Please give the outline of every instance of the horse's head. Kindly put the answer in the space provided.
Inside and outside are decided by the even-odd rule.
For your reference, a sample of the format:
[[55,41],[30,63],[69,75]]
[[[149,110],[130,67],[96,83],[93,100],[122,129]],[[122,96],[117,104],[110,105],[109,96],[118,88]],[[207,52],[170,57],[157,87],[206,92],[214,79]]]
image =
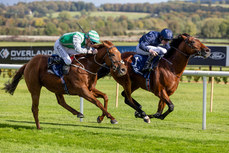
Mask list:
[[[124,62],[121,58],[121,54],[118,50],[111,42],[107,41],[103,41],[103,45],[105,49],[106,53],[104,56],[104,58],[106,65],[110,67],[113,72],[117,73],[118,76],[122,76],[126,74],[127,73],[127,69]],[[92,46],[95,47],[96,49],[96,46]]]
[[187,34],[181,34],[183,35],[179,35],[178,38],[179,40],[179,38],[184,40],[184,47],[186,52],[184,53],[187,54],[189,56],[193,55],[194,56],[201,56],[205,58],[209,57],[211,53],[211,50],[202,43],[198,39]]

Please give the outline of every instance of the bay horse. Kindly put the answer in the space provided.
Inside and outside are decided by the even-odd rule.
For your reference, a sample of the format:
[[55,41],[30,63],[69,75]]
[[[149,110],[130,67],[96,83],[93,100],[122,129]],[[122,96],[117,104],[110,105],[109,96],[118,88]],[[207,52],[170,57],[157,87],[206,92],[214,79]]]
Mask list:
[[[146,79],[142,76],[140,74],[136,74],[133,70],[131,65],[133,57],[136,53],[132,52],[128,52],[122,53],[122,57],[127,67],[127,74],[120,77],[116,74],[118,73],[111,70],[111,74],[116,81],[123,86],[124,90],[122,93],[125,99],[125,103],[132,107],[132,108],[136,110],[135,117],[143,118],[145,122],[150,123],[150,118],[157,118],[163,120],[168,114],[174,110],[174,106],[172,102],[169,97],[175,92],[179,84],[180,78],[184,71],[188,63],[189,58],[192,56],[201,56],[207,58],[210,54],[210,49],[200,42],[198,39],[187,34],[182,34],[173,39],[171,43],[171,47],[168,52],[164,57],[165,59],[160,60],[157,67],[151,72],[150,77],[150,84],[149,82],[150,90],[146,85]],[[161,100],[159,100],[158,109],[155,115],[148,115],[142,110],[142,106],[134,99],[130,96],[136,89],[141,88],[153,93]],[[168,104],[168,110],[163,114],[164,107]]]
[[[125,75],[126,73],[126,67],[123,62],[121,58],[121,54],[118,50],[112,43],[108,41],[104,41],[103,44],[96,45],[92,46],[97,49],[98,53],[95,55],[79,59],[79,55],[75,55],[74,59],[72,62],[69,73],[63,76],[70,95],[77,95],[84,98],[94,104],[102,110],[102,115],[97,118],[97,122],[101,123],[104,117],[110,118],[112,124],[117,124],[116,119],[107,111],[108,99],[107,95],[100,91],[95,88],[97,81],[97,72],[104,62],[115,72],[120,76]],[[37,129],[40,129],[40,125],[38,117],[38,111],[40,93],[42,85],[52,92],[55,93],[58,103],[63,107],[79,118],[83,118],[85,116],[79,112],[68,105],[65,101],[63,94],[65,94],[65,91],[62,85],[61,79],[55,75],[47,72],[48,65],[48,60],[49,56],[45,55],[36,55],[27,63],[22,66],[18,71],[13,78],[11,82],[6,83],[3,89],[13,95],[14,92],[23,74],[27,86],[32,98],[32,111],[35,121]],[[101,103],[97,98],[104,98],[104,107]]]

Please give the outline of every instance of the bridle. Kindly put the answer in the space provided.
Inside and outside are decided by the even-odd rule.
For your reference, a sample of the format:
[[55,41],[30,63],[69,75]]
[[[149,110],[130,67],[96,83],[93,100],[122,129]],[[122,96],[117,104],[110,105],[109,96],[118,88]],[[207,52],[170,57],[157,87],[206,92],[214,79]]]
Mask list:
[[[183,55],[187,58],[189,58],[191,56],[192,57],[197,55],[201,55],[201,51],[200,51],[197,49],[192,46],[194,45],[191,45],[188,41],[190,36],[189,36],[184,40],[185,44],[186,44],[192,49],[196,51],[196,53],[191,55],[189,55],[183,52],[177,48],[176,48],[172,46],[171,47],[175,49],[177,51]],[[196,39],[195,37],[194,39]]]
[[[111,66],[114,67],[116,66],[113,64],[118,63],[124,64],[124,61],[122,60],[118,61],[114,61],[112,58],[112,56],[116,56],[114,54],[109,52],[113,47],[116,47],[114,46],[113,46],[109,48],[108,47],[106,51],[107,51],[104,57],[103,56],[103,61],[108,54],[108,56],[111,62]],[[94,59],[95,63],[99,65],[108,69],[110,69],[108,67],[104,65],[99,63],[99,62],[96,61],[96,55],[95,53]]]

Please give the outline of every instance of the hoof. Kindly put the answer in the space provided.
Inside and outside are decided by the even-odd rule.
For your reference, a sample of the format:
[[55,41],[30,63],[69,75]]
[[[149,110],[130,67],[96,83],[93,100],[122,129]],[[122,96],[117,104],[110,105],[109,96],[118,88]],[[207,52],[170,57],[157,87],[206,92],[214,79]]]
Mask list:
[[112,121],[111,119],[111,124],[118,124],[117,120],[113,119]]
[[135,112],[135,117],[138,118],[142,118],[140,113],[136,111]]
[[97,121],[97,123],[101,123],[102,121],[100,118],[100,116],[98,116]]
[[144,119],[144,122],[149,123],[151,122],[149,116],[146,116],[142,119]]
[[84,115],[80,113],[81,114],[77,114],[77,117],[80,118],[84,118]]

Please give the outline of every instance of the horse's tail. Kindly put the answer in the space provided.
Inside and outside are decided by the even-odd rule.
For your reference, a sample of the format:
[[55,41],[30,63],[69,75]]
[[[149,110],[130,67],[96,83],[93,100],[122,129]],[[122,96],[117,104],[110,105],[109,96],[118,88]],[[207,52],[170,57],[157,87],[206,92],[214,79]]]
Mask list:
[[9,81],[3,85],[6,86],[2,89],[4,90],[12,95],[13,95],[16,88],[18,84],[21,79],[25,69],[26,65],[25,63],[17,72],[13,78],[11,82]]

